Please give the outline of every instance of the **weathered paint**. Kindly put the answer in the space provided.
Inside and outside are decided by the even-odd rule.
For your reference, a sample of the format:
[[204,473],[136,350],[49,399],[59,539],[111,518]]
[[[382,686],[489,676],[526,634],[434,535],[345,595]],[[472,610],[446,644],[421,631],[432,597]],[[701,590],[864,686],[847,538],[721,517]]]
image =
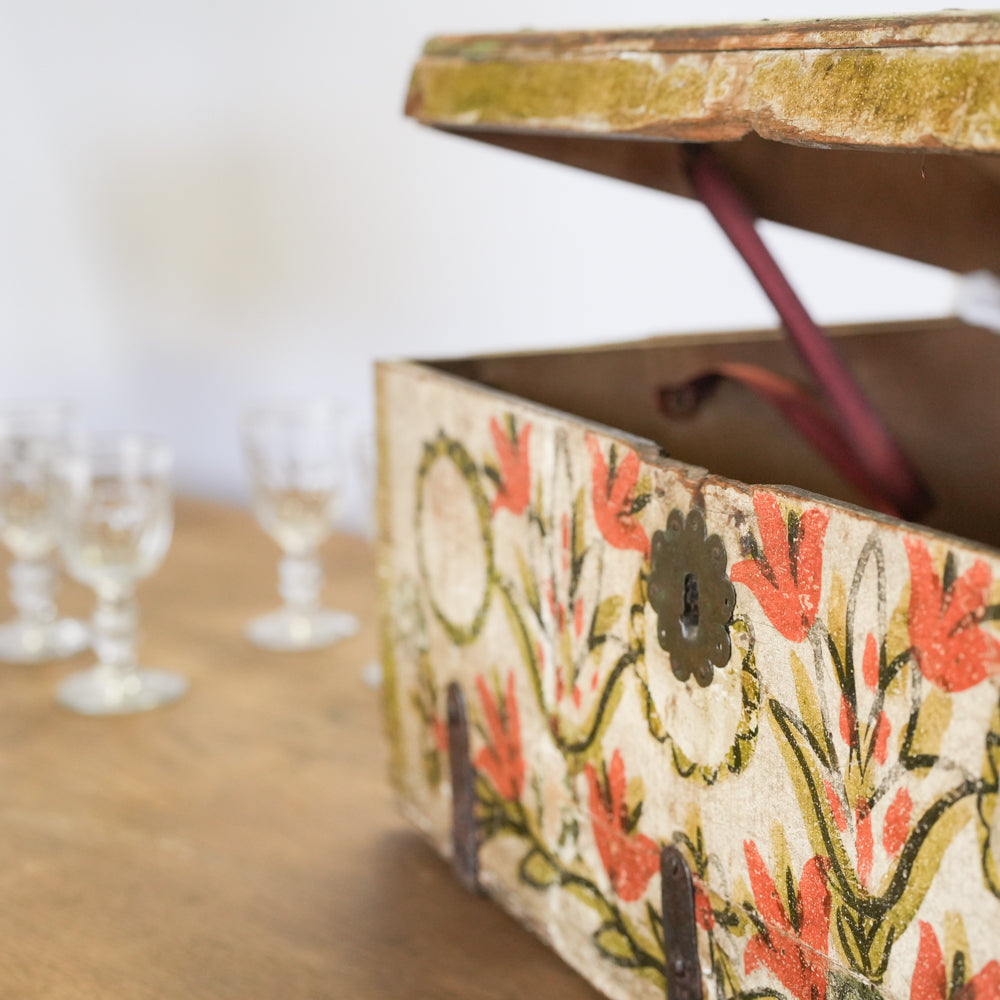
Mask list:
[[[380,381],[383,460],[392,470],[382,558],[394,588],[382,598],[423,609],[393,620],[395,738],[406,740],[408,764],[399,786],[411,816],[443,853],[451,852],[451,793],[440,730],[448,685],[460,685],[469,704],[481,883],[613,999],[663,998],[667,973],[658,888],[660,854],[668,845],[680,849],[693,874],[699,955],[706,995],[735,1000],[752,994],[809,1000],[927,996],[949,969],[961,969],[971,996],[993,996],[1000,981],[1000,817],[1000,553],[786,488],[745,486],[663,458],[624,435],[416,365],[384,365]],[[671,606],[690,628],[728,628],[732,654],[705,685],[678,677],[674,657],[655,638]],[[735,609],[704,601],[690,619],[685,573],[659,573],[656,562],[674,542],[656,533],[694,512],[697,528],[675,554],[702,583],[723,572],[735,588]],[[487,611],[459,629],[447,596],[482,587],[482,549],[487,550]],[[455,552],[420,551],[420,508],[462,534]],[[456,525],[451,513],[462,505],[479,507],[493,494],[488,531],[475,517]],[[428,469],[457,463],[462,475],[432,477]]]
[[[790,490],[746,487],[658,457],[624,436],[408,364],[383,371],[384,460],[395,472],[386,496],[385,599],[424,607],[407,625],[393,614],[385,635],[395,657],[390,732],[410,748],[397,784],[411,816],[443,851],[449,851],[449,800],[439,733],[443,685],[458,682],[471,700],[484,886],[610,997],[662,997],[666,970],[656,903],[657,855],[669,843],[683,850],[694,875],[699,951],[707,992],[715,996],[778,995],[802,999],[931,995],[953,969],[952,987],[985,997],[1000,984],[1000,628],[1000,554]],[[806,145],[1000,151],[1000,15],[669,32],[538,34],[435,40],[415,70],[407,110],[428,124],[450,127],[704,139],[723,128]],[[705,517],[706,538],[721,538],[738,604],[730,623],[731,656],[704,687],[678,677],[671,651],[656,642],[661,601],[648,597],[656,531],[695,508]],[[422,467],[460,453],[467,476],[439,477],[442,490],[457,490],[480,510],[492,489],[491,524],[459,547],[464,554],[486,550],[486,609],[458,627],[434,594],[482,577],[482,561],[420,555]]]
[[814,51],[771,55],[757,59],[747,79],[746,108],[755,119],[772,119],[776,129],[860,144],[875,139],[879,145],[906,146],[938,145],[958,149],[1000,149],[1000,47],[964,49],[921,48],[882,50]]
[[698,117],[702,112],[713,69],[710,61],[697,56],[665,62],[655,55],[598,59],[545,59],[520,62],[433,60],[419,66],[414,76],[413,91],[419,117],[432,122],[510,126],[545,123],[553,127],[568,125],[597,130],[633,130],[661,121]]
[[806,21],[764,21],[742,24],[553,32],[528,30],[507,34],[438,36],[427,41],[423,54],[471,59],[492,56],[515,58],[534,52],[590,51],[711,52],[772,49],[779,50],[929,46],[991,45],[1000,43],[1000,15],[996,12],[951,11],[933,14],[869,18],[817,19]]
[[407,105],[408,113],[428,124],[456,127],[528,128],[537,131],[625,134],[638,132],[682,140],[698,139],[698,126],[712,139],[723,124],[730,139],[751,130],[770,138],[806,144],[911,149],[936,148],[964,151],[1000,151],[1000,43],[973,45],[914,45],[873,48],[751,49],[719,51],[659,52],[640,42],[628,49],[622,40],[597,44],[587,38],[575,44],[557,35],[544,45],[533,36],[472,39],[453,47],[431,45],[414,70]]

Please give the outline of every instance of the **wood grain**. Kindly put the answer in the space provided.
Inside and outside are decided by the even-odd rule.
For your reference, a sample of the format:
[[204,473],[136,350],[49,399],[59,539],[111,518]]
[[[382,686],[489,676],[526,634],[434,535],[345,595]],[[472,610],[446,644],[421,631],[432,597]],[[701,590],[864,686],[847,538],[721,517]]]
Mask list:
[[[140,589],[143,662],[184,672],[192,680],[189,695],[169,708],[123,719],[77,718],[54,704],[53,689],[62,675],[89,662],[89,653],[61,663],[1,668],[0,780],[0,997],[88,1000],[100,998],[297,998],[511,998],[529,995],[594,998],[595,992],[491,902],[465,894],[442,861],[399,820],[389,794],[377,694],[363,684],[361,671],[375,651],[374,577],[369,546],[356,538],[337,537],[324,552],[330,577],[326,598],[361,615],[361,635],[327,651],[289,655],[257,651],[241,635],[246,619],[274,605],[277,552],[241,510],[186,500],[179,505],[176,537],[164,567]],[[77,615],[91,605],[83,589],[67,585],[61,605]]]
[[595,31],[525,31],[501,35],[459,35],[437,37],[427,44],[426,53],[435,55],[482,56],[484,36],[496,41],[497,46],[506,45],[526,50],[604,46],[667,52],[824,48],[854,48],[860,45],[885,47],[984,44],[1000,42],[1000,25],[995,13],[952,10],[938,13],[884,17],[817,19],[794,21],[761,21],[753,23]]

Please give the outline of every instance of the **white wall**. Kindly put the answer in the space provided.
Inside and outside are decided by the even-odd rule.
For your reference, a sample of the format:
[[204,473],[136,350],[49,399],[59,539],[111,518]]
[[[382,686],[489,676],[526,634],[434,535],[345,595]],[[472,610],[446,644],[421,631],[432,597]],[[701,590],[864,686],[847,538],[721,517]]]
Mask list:
[[[408,72],[426,37],[439,32],[749,20],[887,12],[869,0],[822,5],[707,0],[693,8],[641,0],[557,2],[553,0],[413,0],[395,3],[252,0],[0,1],[0,339],[0,399],[61,395],[79,400],[89,424],[98,429],[133,427],[160,432],[176,445],[181,489],[204,495],[243,498],[237,414],[257,397],[328,392],[344,395],[364,422],[371,406],[370,363],[375,356],[419,356],[599,341],[657,332],[771,324],[773,312],[700,206],[422,129],[401,116]],[[951,309],[952,277],[945,272],[770,225],[772,247],[817,318],[825,322],[941,314]],[[908,0],[907,10],[931,10],[934,4]]]

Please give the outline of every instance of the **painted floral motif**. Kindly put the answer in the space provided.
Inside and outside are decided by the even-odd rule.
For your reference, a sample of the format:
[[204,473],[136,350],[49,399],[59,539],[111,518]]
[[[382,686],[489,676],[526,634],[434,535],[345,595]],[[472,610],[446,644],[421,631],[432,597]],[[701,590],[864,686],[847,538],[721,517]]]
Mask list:
[[599,777],[593,765],[587,764],[586,772],[589,788],[589,808],[594,835],[603,865],[619,898],[626,902],[633,902],[642,896],[651,878],[658,870],[660,853],[656,843],[647,836],[636,831],[642,807],[641,800],[631,811],[626,799],[626,785],[625,766],[619,751],[615,750],[603,777]]
[[769,969],[797,1000],[825,1000],[827,992],[827,964],[823,956],[827,953],[829,934],[830,898],[827,883],[825,858],[813,857],[803,868],[797,889],[792,885],[791,873],[787,873],[785,883],[788,899],[784,902],[755,843],[748,841],[743,846],[756,909],[762,923],[745,948],[744,961],[747,974],[762,966]]
[[544,633],[555,641],[535,643],[541,675],[545,680],[552,709],[550,723],[555,733],[588,727],[587,723],[601,687],[600,653],[604,637],[622,605],[612,599],[600,607],[596,602],[594,588],[586,585],[594,569],[594,560],[588,556],[579,504],[572,516],[564,513],[559,516],[550,535],[549,572],[544,579],[537,619]]
[[[873,783],[878,774],[876,769],[887,764],[892,724],[886,711],[879,711],[869,718],[859,722],[854,701],[842,694],[840,699],[839,730],[841,738],[849,749],[850,759],[859,763],[854,780],[845,783],[840,797],[829,780],[824,780],[824,790],[838,833],[848,834],[853,830],[857,876],[864,889],[870,888],[875,850],[875,833],[873,825],[873,810],[875,794]],[[891,803],[886,811],[882,828],[881,843],[888,859],[895,859],[904,845],[910,828],[913,805],[908,789],[903,786],[895,789]],[[862,678],[870,694],[877,700],[879,696],[879,655],[874,635],[868,634],[862,664]],[[888,786],[883,786],[881,790],[883,795]]]
[[[440,433],[423,448],[418,502],[433,462],[450,462],[483,523],[486,594],[463,620],[424,596],[426,641],[397,644],[397,654],[408,659],[409,707],[418,728],[424,787],[442,795],[444,740],[440,674],[475,692],[472,757],[481,852],[504,842],[497,854],[523,893],[565,893],[538,912],[557,913],[565,902],[594,959],[662,995],[667,973],[657,882],[662,848],[673,843],[690,859],[700,946],[719,1000],[815,1000],[906,995],[912,1000],[979,1000],[1000,996],[1000,949],[981,935],[970,944],[937,873],[961,869],[992,927],[1000,920],[1000,626],[996,562],[904,530],[842,514],[822,503],[764,488],[728,496],[672,487],[668,472],[651,470],[624,444],[507,414],[483,416],[477,451]],[[737,724],[702,757],[687,755],[667,723],[699,712],[706,727]],[[715,656],[690,639],[721,636],[727,648]],[[741,806],[722,815],[719,802]]]
[[512,671],[507,677],[506,694],[494,693],[481,675],[476,678],[476,686],[478,691],[487,729],[486,742],[475,758],[475,765],[477,769],[487,774],[501,797],[510,800],[518,800],[521,796],[524,784],[525,764],[522,753],[520,721],[514,683],[514,675]]
[[992,960],[973,976],[966,978],[965,959],[961,952],[955,956],[951,964],[951,976],[946,968],[943,952],[933,927],[925,921],[920,921],[920,945],[911,987],[910,1000],[993,1000],[1000,995],[1000,962]]
[[1000,704],[994,711],[990,730],[987,736],[982,773],[982,783],[977,804],[977,811],[979,823],[979,838],[984,876],[988,888],[993,895],[1000,899],[1000,809],[998,805],[1000,801]]
[[427,653],[422,651],[419,660],[416,688],[411,692],[411,702],[425,726],[421,749],[425,773],[428,783],[433,787],[437,787],[442,779],[444,763],[448,749],[448,734],[442,693],[438,689]]
[[770,622],[791,642],[800,642],[806,637],[818,613],[822,572],[823,543],[829,517],[825,511],[813,508],[799,516],[793,513],[786,524],[776,499],[770,493],[754,492],[753,501],[760,534],[760,547],[751,539],[753,557],[735,564],[729,574],[732,580],[746,585],[753,593]]
[[[557,746],[568,754],[585,754],[597,744],[621,697],[621,678],[635,656],[627,641],[626,601],[616,593],[607,593],[602,583],[604,542],[588,515],[594,504],[570,466],[570,453],[565,441],[557,437],[553,462],[529,493],[533,498],[521,513],[523,532],[515,550],[517,577],[500,581],[500,591],[515,625],[515,634],[536,699],[546,716],[548,727]],[[637,464],[612,449],[611,462],[619,469],[618,483]],[[637,522],[629,527],[633,534],[645,534]],[[630,495],[636,483],[630,481],[628,491]]]
[[[493,544],[490,505],[483,487],[478,466],[463,443],[439,431],[435,438],[424,443],[416,473],[416,492],[412,526],[416,542],[416,554],[425,598],[434,616],[447,633],[450,641],[459,646],[472,644],[478,638],[490,609],[494,585]],[[461,524],[465,544],[453,547],[452,556],[460,565],[450,565],[445,573],[428,554],[428,538],[440,540],[447,534],[453,538]],[[424,502],[435,490],[435,477],[442,473],[450,485],[439,491],[432,502]],[[456,615],[452,602],[462,605],[460,613]],[[455,579],[461,579],[461,586],[455,587]]]
[[934,569],[928,548],[920,539],[906,538],[905,543],[911,571],[911,587],[909,622],[914,657],[924,677],[945,691],[963,691],[979,683],[989,675],[1000,673],[1000,642],[981,628],[992,583],[992,573],[984,560],[978,560],[956,580],[946,564],[944,584]]
[[[755,642],[751,624],[745,617],[738,617],[730,627],[731,642],[737,655],[723,675],[716,676],[710,689],[685,684],[682,696],[676,689],[679,683],[665,654],[658,654],[658,639],[636,632],[634,636],[636,658],[633,669],[640,693],[640,701],[650,737],[669,748],[673,767],[679,775],[709,785],[742,773],[752,762],[759,733],[762,695],[755,659]],[[637,595],[633,601],[633,610],[642,606]],[[642,594],[645,581],[640,581],[638,592]],[[657,623],[656,616],[650,615],[654,627]]]
[[592,498],[595,519],[602,535],[608,544],[618,549],[635,549],[648,557],[650,544],[646,532],[635,516],[649,498],[636,496],[640,467],[638,454],[629,451],[617,462],[618,453],[613,445],[610,454],[610,462],[606,462],[599,440],[593,435],[587,435],[587,445],[591,460]]
[[522,515],[530,501],[531,479],[529,446],[532,428],[532,423],[525,423],[519,433],[511,416],[505,430],[494,417],[490,422],[490,430],[500,467],[498,473],[489,465],[485,466],[486,470],[494,473],[496,493],[492,506],[492,514],[496,514],[498,510],[504,509],[516,516]]

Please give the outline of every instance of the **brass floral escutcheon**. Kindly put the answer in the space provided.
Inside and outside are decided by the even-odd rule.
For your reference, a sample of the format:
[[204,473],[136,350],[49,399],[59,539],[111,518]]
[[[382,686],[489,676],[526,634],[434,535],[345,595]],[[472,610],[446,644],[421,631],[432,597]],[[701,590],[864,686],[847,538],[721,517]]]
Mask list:
[[735,605],[735,590],[727,575],[727,554],[721,538],[716,533],[708,537],[704,514],[697,508],[692,508],[686,516],[677,508],[668,517],[666,529],[656,532],[652,540],[652,559],[648,588],[648,600],[657,615],[657,634],[660,645],[669,654],[673,674],[683,682],[693,675],[699,686],[706,687],[713,681],[714,668],[722,668],[728,663],[731,653],[729,628]]

